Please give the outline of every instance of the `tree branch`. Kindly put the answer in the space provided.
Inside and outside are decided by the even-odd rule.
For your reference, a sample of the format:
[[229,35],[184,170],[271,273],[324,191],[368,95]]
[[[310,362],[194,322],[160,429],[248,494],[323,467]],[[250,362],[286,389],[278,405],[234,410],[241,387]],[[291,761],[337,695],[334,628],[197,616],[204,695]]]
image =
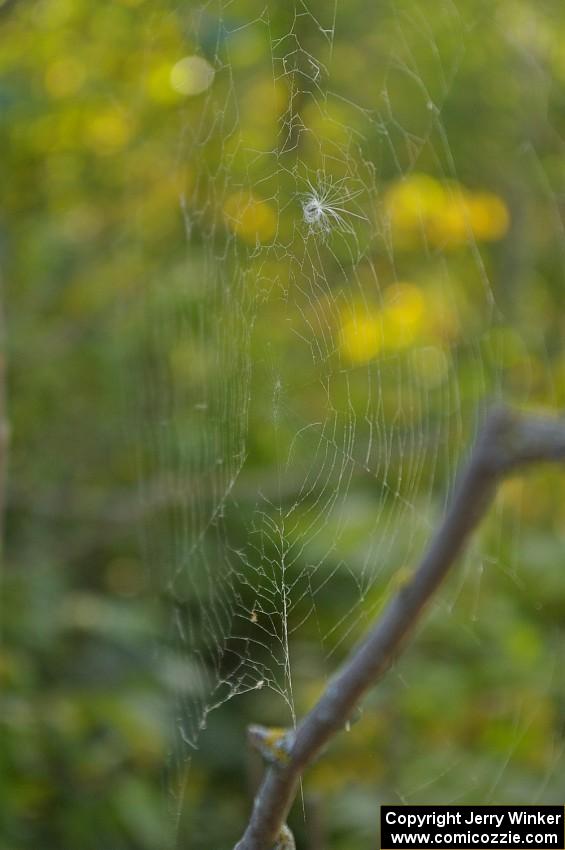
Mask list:
[[565,420],[524,415],[496,407],[487,417],[474,448],[460,478],[450,505],[421,562],[411,578],[390,602],[379,620],[362,643],[355,649],[330,683],[318,702],[298,726],[286,764],[269,767],[255,799],[250,821],[235,850],[271,850],[294,799],[301,775],[330,739],[343,728],[360,699],[386,672],[408,638],[425,606],[461,552],[469,537],[491,504],[498,482],[511,472],[533,463],[547,461],[565,461]]

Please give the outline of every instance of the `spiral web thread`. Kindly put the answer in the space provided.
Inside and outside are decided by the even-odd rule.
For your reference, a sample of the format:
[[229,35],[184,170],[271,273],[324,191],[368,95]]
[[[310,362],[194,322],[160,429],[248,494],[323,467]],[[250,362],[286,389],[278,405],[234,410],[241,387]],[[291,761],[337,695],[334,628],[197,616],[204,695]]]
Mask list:
[[[280,723],[293,724],[308,702],[301,697],[310,675],[303,645],[315,646],[316,674],[323,683],[350,645],[376,617],[402,570],[415,562],[450,493],[463,448],[469,444],[487,400],[503,393],[526,403],[536,394],[531,341],[510,314],[508,294],[484,258],[513,224],[507,203],[487,185],[471,187],[460,176],[444,115],[457,102],[460,70],[478,34],[463,3],[438,3],[431,21],[421,3],[301,2],[289,4],[214,2],[188,11],[174,9],[186,29],[186,53],[207,63],[187,66],[192,76],[212,68],[196,96],[187,98],[174,162],[184,239],[183,256],[166,282],[156,273],[148,290],[146,319],[151,351],[145,371],[145,401],[148,417],[145,495],[151,499],[158,481],[159,507],[154,511],[155,535],[148,529],[148,558],[158,586],[165,591],[177,693],[170,790],[178,815],[184,807],[183,782],[212,715],[235,698],[251,693],[280,705]],[[484,570],[501,573],[514,589],[525,586],[519,570],[520,516],[501,500],[487,534],[476,543],[457,579],[439,596],[435,608],[440,618],[457,616],[466,634],[473,635],[483,617]],[[555,212],[555,197],[543,177],[540,159],[525,137],[520,153],[524,176],[543,209]],[[496,799],[506,770],[537,710],[526,702],[515,708],[515,730],[485,801]],[[407,803],[449,785],[449,766],[419,783],[401,782],[389,792]],[[556,788],[562,753],[556,741],[537,787],[540,797]],[[410,688],[416,671],[401,666],[391,675]],[[549,661],[539,688],[552,689],[555,666]],[[331,619],[319,607],[339,587]],[[471,776],[461,795],[483,786]],[[549,377],[542,398],[556,401]],[[512,543],[501,544],[502,529],[512,529]],[[555,243],[562,238],[554,217]]]

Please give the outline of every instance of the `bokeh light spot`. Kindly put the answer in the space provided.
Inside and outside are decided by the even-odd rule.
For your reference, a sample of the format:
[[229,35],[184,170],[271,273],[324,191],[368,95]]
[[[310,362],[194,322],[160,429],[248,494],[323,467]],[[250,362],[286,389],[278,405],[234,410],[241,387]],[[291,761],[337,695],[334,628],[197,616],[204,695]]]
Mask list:
[[177,92],[183,95],[188,96],[198,95],[208,89],[212,83],[214,78],[214,70],[210,64],[202,57],[195,55],[185,57],[176,63],[172,68],[170,72],[170,85]]

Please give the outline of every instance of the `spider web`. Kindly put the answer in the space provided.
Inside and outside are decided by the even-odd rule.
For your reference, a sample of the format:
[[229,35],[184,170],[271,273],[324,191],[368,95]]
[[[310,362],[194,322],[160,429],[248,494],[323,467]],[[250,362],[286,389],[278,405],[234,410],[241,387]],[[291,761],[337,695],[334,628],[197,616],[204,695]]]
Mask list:
[[[469,132],[462,134],[460,110],[471,102],[468,68],[476,61],[484,24],[504,57],[525,54],[523,20],[493,22],[491,13],[460,2],[367,4],[353,0],[280,4],[236,1],[154,9],[148,67],[173,17],[185,35],[185,55],[170,78],[187,95],[169,164],[176,181],[183,248],[167,268],[148,275],[145,320],[148,341],[143,370],[143,496],[147,507],[146,556],[167,613],[169,632],[163,656],[176,690],[169,790],[177,824],[191,816],[191,767],[217,714],[233,712],[235,745],[243,750],[244,715],[231,707],[239,699],[255,722],[293,725],[417,559],[451,492],[458,466],[489,401],[501,395],[523,402],[559,403],[553,377],[555,353],[530,317],[540,315],[532,291],[533,243],[513,212],[528,192],[544,215],[562,272],[562,236],[556,197],[528,127],[533,104],[544,104],[548,81],[541,71],[530,80],[523,102],[504,107],[513,123],[502,142],[465,113]],[[477,686],[477,713],[490,711],[480,700],[504,691],[506,659],[487,665],[505,618],[504,596],[512,593],[525,608],[524,650],[545,600],[524,569],[533,544],[523,537],[521,482],[510,484],[456,576],[439,596],[423,632],[430,642],[400,661],[376,701],[381,712],[393,703],[410,742],[409,721],[445,688],[458,693],[445,701],[449,718],[476,697],[464,682],[464,662],[489,669]],[[503,702],[500,738],[488,760],[489,735],[460,771],[461,751],[442,746],[423,764],[401,747],[389,759],[406,764],[373,781],[367,793],[341,791],[335,821],[352,829],[348,807],[358,822],[376,821],[376,788],[391,801],[492,801],[557,800],[564,750],[548,718],[538,764],[524,767],[520,747],[540,714],[532,694],[556,692],[557,635],[544,663],[527,669],[516,705]],[[524,180],[518,199],[474,151],[482,133],[507,156]],[[419,665],[432,657],[430,680],[422,683]],[[435,740],[439,732],[429,721],[424,732]],[[512,247],[501,249],[510,227]],[[514,283],[526,301],[514,301]]]

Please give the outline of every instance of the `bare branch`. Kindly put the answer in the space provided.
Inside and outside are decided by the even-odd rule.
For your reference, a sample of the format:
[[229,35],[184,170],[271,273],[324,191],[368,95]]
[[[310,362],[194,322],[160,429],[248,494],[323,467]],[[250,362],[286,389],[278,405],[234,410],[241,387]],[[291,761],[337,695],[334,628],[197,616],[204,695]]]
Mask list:
[[523,415],[497,407],[487,417],[441,525],[434,535],[416,571],[390,602],[379,620],[337,673],[318,702],[298,726],[287,764],[270,767],[256,796],[249,825],[234,850],[271,850],[294,799],[301,774],[332,737],[343,728],[360,699],[383,675],[398,655],[427,603],[461,552],[469,537],[491,504],[498,482],[508,474],[532,463],[548,461],[565,461],[565,419]]

